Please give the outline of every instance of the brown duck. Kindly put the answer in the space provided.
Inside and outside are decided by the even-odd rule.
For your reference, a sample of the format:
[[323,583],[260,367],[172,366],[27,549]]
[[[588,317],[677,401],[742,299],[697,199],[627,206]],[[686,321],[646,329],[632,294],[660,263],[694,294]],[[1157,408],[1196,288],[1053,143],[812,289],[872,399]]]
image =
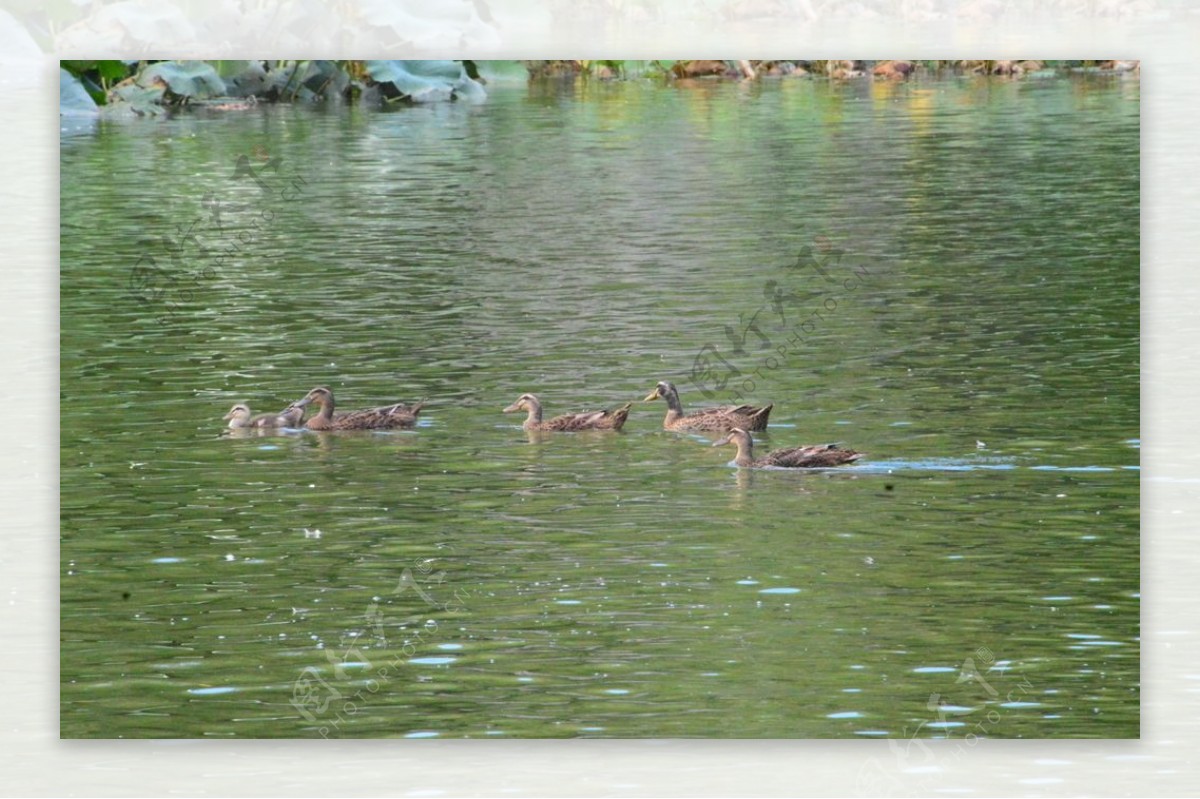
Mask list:
[[736,428],[758,431],[765,430],[773,403],[761,408],[748,405],[707,408],[685,415],[675,386],[669,382],[663,381],[656,384],[655,390],[643,401],[651,401],[661,398],[666,401],[668,408],[663,425],[665,429],[676,430],[726,431]]
[[304,412],[304,407],[294,402],[282,411],[277,413],[265,413],[254,416],[247,404],[238,403],[222,419],[229,420],[229,429],[257,428],[300,428]]
[[734,462],[740,467],[816,468],[837,466],[853,462],[864,456],[860,453],[841,448],[834,444],[807,446],[775,450],[757,458],[753,457],[753,440],[749,432],[740,428],[735,428],[724,437],[713,444],[713,447],[733,443],[737,446],[737,455]]
[[603,410],[562,415],[546,421],[542,421],[542,405],[535,395],[526,393],[521,395],[514,403],[503,409],[504,413],[527,411],[528,415],[522,426],[527,430],[566,431],[599,430],[620,430],[628,416],[632,403],[628,403],[613,411]]
[[313,389],[301,400],[295,404],[303,408],[314,401],[321,409],[306,421],[304,427],[314,430],[356,430],[410,428],[415,426],[419,412],[423,407],[425,401],[420,401],[410,406],[402,403],[334,415],[334,396],[328,387],[318,387]]

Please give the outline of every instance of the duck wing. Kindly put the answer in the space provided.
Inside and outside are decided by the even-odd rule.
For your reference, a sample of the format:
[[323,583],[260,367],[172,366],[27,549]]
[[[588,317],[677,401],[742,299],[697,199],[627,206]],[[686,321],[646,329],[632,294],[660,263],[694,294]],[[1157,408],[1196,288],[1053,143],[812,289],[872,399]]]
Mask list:
[[724,406],[703,409],[683,417],[670,426],[675,428],[713,430],[728,430],[734,427],[739,427],[753,431],[766,430],[767,421],[772,405],[761,408],[748,405]]
[[574,431],[590,429],[595,429],[601,426],[609,412],[602,410],[596,411],[562,415],[551,419],[543,423],[542,429],[564,431]]
[[401,403],[354,411],[336,415],[333,421],[333,428],[346,430],[359,429],[384,429],[407,428],[415,425],[417,416],[424,404],[423,400],[411,406]]
[[696,411],[686,414],[684,418],[699,418],[715,416],[738,415],[748,415],[759,409],[752,406],[746,405],[738,406],[718,406],[700,409]]
[[852,462],[862,457],[861,453],[841,448],[835,444],[827,444],[775,450],[767,454],[758,460],[763,465],[775,466],[787,468],[813,468],[837,466]]

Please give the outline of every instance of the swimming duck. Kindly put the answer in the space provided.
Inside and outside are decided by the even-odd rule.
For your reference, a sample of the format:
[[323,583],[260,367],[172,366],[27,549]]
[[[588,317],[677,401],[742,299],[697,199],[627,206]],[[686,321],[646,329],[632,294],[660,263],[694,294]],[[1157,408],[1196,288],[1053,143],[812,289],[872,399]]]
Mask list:
[[656,384],[655,390],[643,400],[650,401],[663,398],[669,407],[662,426],[669,430],[693,430],[726,431],[738,427],[749,430],[760,431],[766,429],[769,416],[773,403],[760,408],[748,405],[715,407],[705,409],[684,415],[676,387],[670,382],[663,381]]
[[816,468],[837,466],[853,462],[864,456],[860,453],[841,448],[834,444],[807,446],[774,450],[758,458],[753,458],[753,440],[749,432],[740,428],[734,428],[724,437],[713,444],[713,447],[733,443],[737,446],[737,455],[734,462],[740,467]]
[[256,428],[299,428],[304,412],[304,407],[294,402],[279,413],[266,413],[253,416],[249,407],[245,404],[240,403],[235,405],[222,419],[229,420],[229,429]]
[[313,402],[317,403],[320,409],[318,413],[308,419],[304,426],[313,430],[355,430],[409,428],[414,426],[425,401],[420,401],[410,406],[400,403],[334,415],[335,406],[332,391],[326,387],[318,387],[313,389],[301,400],[295,404],[302,408]]
[[526,393],[521,395],[514,403],[503,409],[504,413],[527,411],[528,415],[522,426],[527,430],[568,431],[595,430],[620,430],[627,418],[632,402],[612,411],[604,410],[562,415],[542,422],[542,407],[540,401],[535,395]]
[[903,79],[909,77],[914,71],[915,67],[912,61],[898,60],[885,60],[877,64],[872,70],[872,75],[892,79]]

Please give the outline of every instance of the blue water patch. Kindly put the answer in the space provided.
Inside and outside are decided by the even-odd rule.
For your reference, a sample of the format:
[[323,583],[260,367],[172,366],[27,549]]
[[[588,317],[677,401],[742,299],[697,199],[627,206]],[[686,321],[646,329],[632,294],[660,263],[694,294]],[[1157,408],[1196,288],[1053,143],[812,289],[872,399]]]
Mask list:
[[1007,702],[999,705],[999,707],[1007,709],[1019,709],[1041,707],[1043,703],[1020,701],[1014,701],[1012,702]]
[[566,605],[578,605],[582,604],[580,600],[554,600],[555,604]]
[[268,444],[263,444],[258,447],[259,450],[269,451],[272,450],[277,450],[279,449],[278,445]]
[[1059,602],[1070,601],[1074,599],[1074,597],[1065,595],[1061,595],[1057,596],[1048,596],[1040,598],[1045,601],[1057,601]]
[[934,666],[925,666],[912,669],[913,673],[927,674],[938,673],[954,673],[958,671],[958,668],[954,667]]
[[889,735],[889,732],[885,730],[858,730],[853,733],[857,735],[879,737],[885,737]]
[[411,665],[430,665],[437,666],[448,665],[455,662],[458,658],[446,656],[430,656],[411,659],[407,662]]
[[439,650],[450,651],[459,650],[463,649],[463,645],[455,643],[444,643],[436,645]]
[[864,714],[856,711],[846,711],[844,712],[837,712],[826,715],[826,718],[835,719],[863,718]]
[[958,472],[981,471],[1001,471],[1014,470],[1018,467],[1011,463],[993,460],[984,460],[972,461],[961,459],[934,459],[922,461],[906,461],[902,460],[874,461],[859,464],[853,467],[856,472],[875,472],[890,473],[898,470],[913,471],[943,471]]
[[935,729],[947,729],[965,726],[965,722],[951,721],[936,721],[934,722],[930,722],[924,725],[926,728]]
[[1084,472],[1108,472],[1115,471],[1113,467],[1090,466],[1062,467],[1052,465],[1031,466],[1029,468],[1033,470],[1046,471]]
[[781,587],[777,588],[770,588],[761,590],[757,593],[763,594],[780,595],[787,595],[800,593],[801,589],[788,587]]
[[440,736],[440,733],[435,731],[415,731],[406,734],[402,737],[407,738],[418,739],[435,738]]
[[239,689],[227,686],[220,687],[198,688],[188,689],[187,693],[197,696],[209,696],[227,694],[237,692]]
[[736,584],[741,585],[758,585],[759,581],[751,579],[740,580],[736,581]]
[[[857,464],[852,467],[856,472],[882,472],[889,473],[900,470],[909,471],[935,471],[958,472],[983,471],[1006,471],[1021,468],[1013,463],[997,459],[973,460],[946,458],[917,461],[891,460]],[[1118,471],[1117,467],[1036,465],[1024,468],[1040,471],[1083,473],[1102,473]],[[1121,466],[1121,470],[1140,471],[1140,466]]]
[[157,564],[170,564],[183,562],[184,558],[174,557],[161,557],[152,560],[151,562]]
[[612,688],[614,689],[607,689],[603,692],[606,694],[613,695],[626,695],[630,693],[630,690],[624,689]]

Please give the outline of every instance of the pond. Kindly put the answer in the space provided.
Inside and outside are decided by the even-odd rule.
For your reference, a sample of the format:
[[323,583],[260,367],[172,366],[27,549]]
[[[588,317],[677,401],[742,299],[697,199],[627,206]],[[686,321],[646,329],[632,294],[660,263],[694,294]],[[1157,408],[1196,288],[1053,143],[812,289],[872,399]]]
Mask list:
[[[1136,78],[926,79],[906,84],[790,79],[749,83],[495,83],[486,102],[394,109],[275,107],[193,114],[63,133],[61,165],[61,730],[63,737],[1137,737],[1139,726],[1139,90]],[[736,469],[712,437],[663,431],[663,402],[640,402],[661,379],[676,382],[686,410],[728,402],[775,403],[757,450],[836,441],[866,454],[854,466],[809,472]],[[414,431],[229,435],[221,418],[236,401],[275,411],[319,385],[331,386],[341,409],[428,398]],[[635,402],[623,432],[530,436],[502,409],[526,391],[539,394],[549,415]]]

